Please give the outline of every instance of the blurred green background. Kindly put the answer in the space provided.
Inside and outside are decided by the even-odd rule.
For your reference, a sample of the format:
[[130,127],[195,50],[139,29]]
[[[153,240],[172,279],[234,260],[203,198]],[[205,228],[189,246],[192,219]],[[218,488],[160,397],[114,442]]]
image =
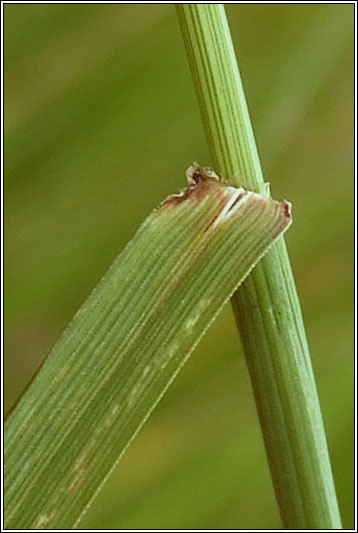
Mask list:
[[[185,185],[184,170],[194,159],[207,166],[210,161],[174,7],[169,4],[5,4],[5,405],[9,409],[74,313],[150,210],[169,194]],[[344,527],[353,528],[353,166],[353,4],[227,4],[227,11],[266,180],[271,182],[272,196],[293,201],[294,222],[287,239],[304,315],[321,402]],[[80,524],[82,528],[152,529],[281,528],[248,376],[230,306],[226,307],[147,423]]]

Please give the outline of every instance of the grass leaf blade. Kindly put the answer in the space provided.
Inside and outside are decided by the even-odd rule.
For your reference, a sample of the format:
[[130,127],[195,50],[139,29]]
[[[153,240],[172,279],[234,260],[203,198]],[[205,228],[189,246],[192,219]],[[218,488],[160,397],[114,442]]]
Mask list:
[[5,511],[6,527],[10,529],[53,528],[69,528],[73,527],[198,342],[227,300],[276,238],[287,228],[291,221],[289,204],[223,184],[194,165],[188,174],[189,186],[180,194],[169,197],[145,221],[76,315],[46,360],[43,366],[7,421],[5,436]]

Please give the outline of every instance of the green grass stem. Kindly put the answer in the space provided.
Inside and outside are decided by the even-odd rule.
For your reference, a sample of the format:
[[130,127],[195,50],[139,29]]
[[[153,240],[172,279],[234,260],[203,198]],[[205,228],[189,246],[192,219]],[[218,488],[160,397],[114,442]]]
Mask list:
[[[241,337],[254,391],[275,491],[284,526],[289,529],[340,529],[341,525],[324,429],[299,302],[284,239],[280,238],[233,296],[232,305]],[[262,191],[264,186],[263,176],[229,28],[223,4],[177,4],[178,14],[214,168],[226,179],[234,177],[236,185],[246,187],[251,190]]]

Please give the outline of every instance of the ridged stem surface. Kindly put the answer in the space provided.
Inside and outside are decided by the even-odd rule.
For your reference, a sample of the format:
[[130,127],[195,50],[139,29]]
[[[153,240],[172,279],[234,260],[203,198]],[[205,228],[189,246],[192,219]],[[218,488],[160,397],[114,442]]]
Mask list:
[[[254,391],[275,491],[284,526],[289,529],[340,529],[341,524],[320,407],[298,298],[284,239],[280,238],[233,296],[232,305],[241,337]],[[234,179],[236,185],[257,191],[264,190],[264,181],[240,75],[223,4],[177,4],[179,18],[214,168],[225,179]]]

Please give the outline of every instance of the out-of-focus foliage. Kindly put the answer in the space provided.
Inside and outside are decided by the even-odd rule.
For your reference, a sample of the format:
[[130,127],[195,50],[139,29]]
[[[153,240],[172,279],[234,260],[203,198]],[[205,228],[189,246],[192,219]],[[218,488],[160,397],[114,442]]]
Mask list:
[[[194,159],[206,166],[210,161],[173,5],[97,4],[14,4],[5,6],[5,402],[9,409],[74,313],[153,205],[185,184],[184,170]],[[305,320],[327,433],[344,528],[353,528],[353,14],[354,6],[347,4],[226,5],[265,176],[275,198],[284,197],[293,202],[294,223],[287,237]],[[222,313],[141,432],[80,525],[89,528],[280,528],[279,521],[249,380],[229,305]]]

